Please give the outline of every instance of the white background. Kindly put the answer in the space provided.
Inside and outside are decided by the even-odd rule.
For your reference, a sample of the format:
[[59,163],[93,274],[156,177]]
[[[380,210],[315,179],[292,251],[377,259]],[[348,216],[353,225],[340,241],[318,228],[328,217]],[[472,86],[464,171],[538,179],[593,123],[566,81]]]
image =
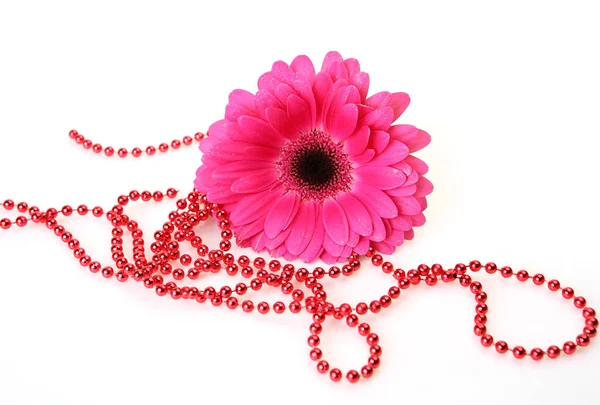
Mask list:
[[[428,162],[436,189],[429,199],[428,222],[393,258],[393,263],[408,270],[423,262],[451,265],[477,258],[558,278],[600,309],[598,151],[600,97],[597,1],[413,1],[304,1],[175,2],[0,2],[0,199],[26,200],[42,207],[85,204],[111,207],[119,194],[135,189],[164,190],[171,186],[190,191],[200,156],[196,147],[149,159],[107,159],[75,146],[66,134],[71,127],[103,145],[143,147],[202,131],[223,115],[228,93],[236,87],[256,91],[256,80],[278,58],[289,62],[298,54],[308,54],[318,67],[327,50],[358,58],[371,77],[371,91],[407,91],[413,102],[401,120],[429,131],[434,141],[418,155]],[[599,404],[597,377],[600,352],[597,342],[571,357],[536,363],[499,355],[481,346],[471,330],[475,303],[471,294],[457,285],[410,289],[394,306],[379,316],[366,318],[381,337],[382,365],[372,380],[355,385],[335,384],[315,371],[306,342],[310,321],[307,315],[252,315],[160,297],[132,281],[124,285],[83,270],[60,241],[40,226],[0,233],[0,404],[53,404],[264,403],[326,403],[347,404],[383,401],[416,404]],[[490,297],[490,333],[510,343],[542,348],[576,338],[584,323],[579,312],[556,293],[496,276],[479,275]],[[345,326],[327,323],[322,346],[332,364],[346,369],[363,365],[367,356],[365,342]],[[325,283],[332,299],[338,302],[377,299],[392,283],[392,279],[365,267],[355,278]],[[110,228],[106,220],[71,218],[64,223],[94,256],[109,264]],[[154,207],[132,207],[128,212],[143,225],[148,236],[161,225],[172,205],[163,203]],[[198,285],[234,283],[220,274]],[[218,233],[208,225],[206,235]]]

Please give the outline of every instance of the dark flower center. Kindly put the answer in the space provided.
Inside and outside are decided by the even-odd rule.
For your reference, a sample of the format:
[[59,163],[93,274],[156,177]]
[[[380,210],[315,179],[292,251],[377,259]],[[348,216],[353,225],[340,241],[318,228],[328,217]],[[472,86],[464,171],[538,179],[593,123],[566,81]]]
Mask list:
[[284,189],[296,192],[301,198],[321,202],[328,198],[332,198],[345,191],[349,191],[352,181],[352,167],[343,149],[343,145],[334,141],[330,136],[322,131],[316,130],[300,134],[296,140],[287,142],[283,147],[280,157],[276,163]]
[[335,176],[335,166],[331,156],[328,156],[322,149],[308,149],[299,153],[293,164],[299,179],[311,186],[318,186],[326,184]]

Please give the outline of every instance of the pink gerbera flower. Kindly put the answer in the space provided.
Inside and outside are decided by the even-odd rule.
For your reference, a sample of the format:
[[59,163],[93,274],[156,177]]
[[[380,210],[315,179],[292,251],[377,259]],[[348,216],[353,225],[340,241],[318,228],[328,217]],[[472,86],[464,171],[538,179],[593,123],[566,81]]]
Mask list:
[[344,59],[337,51],[326,54],[320,73],[316,73],[311,60],[305,56],[297,56],[290,65],[278,60],[258,81],[258,93],[252,94],[243,90],[235,90],[230,95],[224,118],[209,127],[209,137],[201,143],[203,165],[198,169],[195,184],[197,190],[206,193],[209,201],[221,204],[230,214],[230,220],[239,245],[259,251],[268,250],[271,255],[310,262],[320,258],[327,263],[334,263],[348,258],[352,252],[365,254],[370,246],[382,253],[390,254],[406,240],[413,238],[413,227],[424,225],[425,219],[426,197],[434,187],[423,175],[429,170],[424,162],[410,154],[426,146],[430,141],[429,134],[409,124],[391,125],[408,107],[411,98],[405,93],[381,92],[368,97],[369,75],[361,71],[357,59]]

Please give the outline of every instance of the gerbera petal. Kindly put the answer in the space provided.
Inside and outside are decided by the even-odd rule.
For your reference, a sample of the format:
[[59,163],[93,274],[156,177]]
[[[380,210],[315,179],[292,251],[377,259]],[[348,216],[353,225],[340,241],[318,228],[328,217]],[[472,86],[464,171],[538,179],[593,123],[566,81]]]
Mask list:
[[414,230],[412,229],[404,232],[404,236],[405,240],[412,240],[414,237]]
[[311,262],[315,260],[321,253],[323,249],[323,240],[324,240],[326,231],[325,230],[322,218],[322,209],[319,207],[315,207],[316,214],[316,218],[314,231],[313,236],[308,245],[306,249],[300,255],[301,259],[305,262]]
[[381,154],[388,145],[390,141],[390,136],[387,132],[379,130],[371,131],[371,136],[369,142],[369,147],[375,150],[377,154]]
[[337,200],[346,214],[350,228],[359,235],[368,236],[373,233],[373,226],[370,214],[365,207],[359,200],[349,193],[343,193],[337,197]]
[[364,182],[372,185],[382,190],[387,190],[399,187],[406,181],[406,176],[399,170],[389,166],[378,166],[364,165],[354,170],[357,179],[359,179]]
[[400,117],[403,112],[407,109],[411,101],[408,93],[398,92],[391,95],[391,106],[394,112],[394,116],[393,121]]
[[389,128],[389,127],[393,121],[393,111],[391,107],[381,107],[383,108],[378,108],[373,111],[369,113],[361,120],[360,124],[370,126],[372,130],[377,129],[385,130]]
[[290,139],[294,139],[298,133],[298,129],[292,124],[288,118],[287,112],[281,109],[277,108],[270,107],[265,110],[265,114],[268,122],[279,135],[285,138]]
[[388,195],[401,197],[413,195],[417,190],[417,186],[413,184],[411,185],[407,185],[409,186],[404,185],[400,187],[392,189],[386,191]]
[[300,75],[308,81],[312,83],[315,77],[315,70],[311,60],[305,55],[300,55],[295,58],[291,63],[291,67],[294,72]]
[[240,130],[227,131],[231,123],[226,124],[227,135],[233,140],[237,140],[252,143],[263,146],[271,146],[275,145],[279,146],[284,143],[284,138],[279,135],[265,120],[259,118],[247,116],[240,116],[237,121]]
[[343,88],[347,86],[347,81],[343,80],[338,80],[331,86],[325,99],[323,104],[322,113],[322,123],[325,131],[328,131],[328,127],[327,127],[331,120],[331,112],[332,114],[331,106],[338,96],[340,92]]
[[312,125],[312,119],[310,110],[308,105],[303,99],[296,95],[292,95],[288,97],[287,102],[288,120],[301,132],[306,132],[310,130]]
[[294,76],[294,72],[290,66],[286,63],[282,61],[276,61],[272,66],[271,72],[275,78],[284,83],[290,84]]
[[204,141],[209,139],[210,138],[216,137],[217,139],[220,137],[224,137],[225,135],[225,125],[227,121],[227,120],[224,119],[222,120],[217,121],[210,126],[207,132],[207,133],[211,135],[200,143],[200,148],[202,151],[202,146],[204,143]]
[[342,259],[346,259],[351,255],[353,251],[353,247],[346,245],[343,250],[340,256],[337,261],[339,262],[341,258]]
[[406,215],[414,215],[418,214],[422,212],[422,208],[416,198],[412,196],[406,197],[395,197],[394,200],[401,214]]
[[291,192],[289,192],[278,199],[278,200],[273,206],[267,215],[265,222],[265,232],[268,238],[271,239],[275,238],[283,229],[293,211],[294,207],[295,199],[298,198],[296,194]]
[[411,153],[420,150],[426,146],[431,142],[431,137],[428,133],[417,128],[411,125],[404,124],[400,124],[389,127],[389,132],[392,138],[396,139],[407,145]]
[[238,232],[238,236],[242,241],[246,241],[250,242],[250,239],[259,233],[264,233],[264,217],[259,217],[258,219],[243,226],[241,226]]
[[252,248],[256,251],[261,251],[265,249],[266,247],[266,243],[268,239],[264,232],[262,232],[252,237],[251,242],[251,244]]
[[432,183],[427,178],[423,177],[421,177],[417,182],[415,186],[416,190],[414,194],[415,197],[424,197],[432,193],[433,189],[434,188]]
[[320,255],[321,260],[326,264],[330,265],[334,264],[338,262],[338,257],[332,255],[325,251]]
[[348,242],[349,234],[348,220],[341,205],[334,199],[327,199],[323,205],[323,220],[326,232],[333,241],[335,243],[339,245],[344,245]]
[[295,90],[290,86],[289,85],[284,83],[279,83],[276,88],[275,95],[277,98],[283,105],[287,105],[288,100],[288,96],[289,97],[293,95],[297,96],[297,94]]
[[367,146],[370,136],[370,130],[368,126],[364,126],[359,129],[355,131],[353,135],[346,139],[344,143],[346,152],[350,156],[359,154],[363,152]]
[[393,229],[397,229],[401,231],[406,231],[412,229],[412,222],[411,217],[406,216],[402,215],[399,215],[399,216],[389,219],[391,225],[392,225]]
[[422,226],[425,224],[426,220],[425,215],[422,213],[419,214],[411,216],[412,220],[413,226],[417,227]]
[[378,252],[389,255],[393,253],[394,252],[396,247],[392,245],[385,242],[374,242],[373,245],[374,249]]
[[328,253],[335,257],[339,257],[343,251],[344,245],[341,245],[337,243],[329,236],[327,232],[326,232],[323,243],[323,246]]
[[365,100],[365,104],[375,109],[382,107],[387,107],[391,106],[391,93],[386,91],[382,91],[371,96]]
[[386,237],[386,231],[385,226],[380,215],[373,209],[369,206],[365,205],[365,207],[369,213],[373,226],[373,231],[369,238],[370,240],[375,241],[383,241]]
[[268,191],[264,191],[244,196],[237,204],[236,209],[231,211],[230,216],[230,220],[234,226],[240,226],[249,224],[255,221],[259,218],[267,215],[270,208],[268,203],[275,199],[275,194]]
[[339,110],[333,114],[329,128],[331,136],[337,141],[342,141],[352,134],[355,130],[358,116],[358,107],[354,104],[346,104]]
[[348,71],[349,76],[351,77],[359,73],[360,73],[360,65],[358,61],[354,58],[348,58],[344,60],[344,63]]
[[256,116],[255,96],[247,91],[238,89],[233,91],[229,95],[229,102],[226,107],[226,111],[225,116],[227,120],[234,121],[241,115],[245,115]]
[[378,166],[384,166],[391,165],[400,161],[404,159],[408,156],[409,152],[407,146],[400,142],[395,140],[392,140],[384,151],[378,155],[375,156],[369,163],[369,165]]
[[352,230],[351,230],[349,234],[349,237],[347,245],[348,246],[352,248],[356,246],[358,243],[360,239],[361,235],[360,235]]
[[278,151],[269,147],[263,146],[246,146],[244,149],[245,154],[243,158],[247,160],[256,160],[272,162],[274,158],[280,155]]
[[285,241],[285,245],[290,253],[297,255],[301,254],[307,247],[314,233],[316,217],[316,211],[314,203],[310,201],[303,201],[300,204],[297,216],[290,226],[291,232]]
[[268,91],[264,90],[259,90],[256,95],[255,100],[256,109],[257,113],[260,118],[266,119],[265,110],[270,107],[284,109],[285,105],[279,102],[275,96]]
[[325,71],[331,76],[334,82],[338,80],[348,80],[348,71],[344,63],[342,62],[333,62]]
[[222,187],[224,188],[218,187],[220,188],[215,188],[207,190],[206,193],[210,201],[218,201],[222,204],[234,203],[238,201],[242,198],[242,195],[232,192],[229,187]]
[[209,167],[204,164],[197,169],[196,173],[196,177],[194,183],[194,188],[199,191],[204,193],[209,190],[217,186],[217,184],[213,178],[212,175],[214,168]]
[[235,161],[216,167],[212,173],[212,178],[217,182],[226,183],[230,183],[246,175],[258,170],[275,169],[273,163],[261,161]]
[[271,169],[264,170],[258,170],[244,176],[235,181],[231,186],[231,191],[238,193],[255,193],[269,189],[277,180],[276,171]]
[[368,93],[370,82],[370,78],[368,74],[363,72],[360,72],[350,78],[350,83],[355,86],[358,90],[362,101],[366,99]]
[[313,91],[315,99],[316,105],[316,121],[318,125],[321,125],[323,121],[323,108],[329,91],[332,86],[333,82],[330,76],[325,73],[321,72],[316,75],[315,80],[313,84]]
[[275,238],[267,240],[266,243],[266,247],[271,250],[275,250],[276,249],[285,243],[286,238],[288,237],[291,231],[290,227],[280,232]]
[[349,158],[352,162],[361,165],[359,164],[364,164],[370,161],[375,155],[375,151],[372,149],[365,149],[362,153],[358,155],[350,156]]
[[322,65],[321,70],[323,71],[327,71],[332,64],[336,62],[341,63],[343,63],[343,59],[339,52],[335,51],[329,51],[325,56]]
[[416,172],[421,175],[423,175],[427,173],[429,169],[427,164],[420,159],[412,155],[410,155],[405,158],[405,162]]
[[361,255],[362,255],[366,254],[369,248],[371,243],[369,239],[365,237],[361,237],[358,243],[354,248],[353,250],[357,253]]
[[381,218],[392,218],[398,215],[398,209],[390,197],[384,192],[373,186],[363,182],[357,182],[353,191],[354,196],[361,200],[367,209],[372,208]]

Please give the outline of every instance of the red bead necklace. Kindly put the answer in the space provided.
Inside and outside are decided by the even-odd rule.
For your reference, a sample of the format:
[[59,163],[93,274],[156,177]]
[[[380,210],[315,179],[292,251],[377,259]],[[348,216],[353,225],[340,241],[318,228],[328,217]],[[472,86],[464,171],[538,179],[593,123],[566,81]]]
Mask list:
[[[525,269],[515,272],[508,266],[499,268],[495,263],[482,264],[474,259],[467,265],[460,263],[451,268],[443,268],[439,263],[431,266],[423,264],[407,272],[394,266],[371,248],[365,256],[370,259],[372,264],[393,277],[394,283],[385,295],[368,303],[335,305],[327,300],[327,294],[319,280],[327,276],[331,278],[351,276],[361,268],[361,257],[353,253],[346,264],[328,268],[316,267],[312,270],[259,257],[252,260],[243,254],[237,258],[230,252],[233,236],[227,214],[220,205],[209,202],[205,195],[193,190],[185,197],[176,200],[176,210],[171,211],[166,222],[154,233],[148,256],[144,235],[137,222],[125,214],[125,207],[131,202],[161,202],[164,198],[177,199],[178,191],[172,188],[164,192],[134,191],[118,197],[117,204],[108,211],[98,206],[91,209],[86,206],[41,209],[24,202],[4,201],[2,207],[8,211],[16,209],[19,214],[13,219],[0,219],[0,230],[9,230],[15,225],[21,228],[33,223],[44,225],[65,243],[82,266],[94,273],[123,282],[132,279],[155,291],[158,296],[168,296],[175,300],[183,299],[220,306],[249,313],[256,310],[261,314],[290,312],[295,314],[305,311],[312,315],[307,342],[310,347],[310,358],[316,362],[317,371],[328,375],[332,381],[342,381],[345,374],[325,361],[319,345],[325,319],[345,320],[348,327],[355,328],[365,339],[369,349],[367,362],[361,369],[346,371],[345,378],[353,384],[364,378],[370,378],[379,366],[382,352],[377,334],[372,331],[370,325],[360,321],[359,314],[377,313],[391,306],[401,295],[402,290],[421,284],[433,287],[439,282],[448,283],[457,281],[475,295],[476,304],[473,330],[485,347],[494,346],[499,354],[510,352],[518,359],[529,357],[537,362],[544,358],[557,359],[563,351],[567,356],[575,353],[577,347],[586,347],[597,334],[598,322],[595,310],[587,305],[585,298],[576,295],[571,287],[562,287],[558,279],[547,280],[543,274],[530,275]],[[565,300],[572,300],[574,306],[582,311],[585,326],[573,341],[567,341],[562,346],[552,345],[545,350],[537,347],[528,350],[521,346],[511,346],[505,341],[494,339],[487,331],[487,294],[483,291],[482,284],[465,273],[483,270],[490,274],[498,273],[504,278],[516,277],[519,282],[532,281],[535,286],[546,285],[549,290],[560,293]],[[96,218],[105,217],[112,225],[111,249],[113,266],[105,266],[88,255],[77,239],[58,222],[61,216],[68,217],[75,213],[84,216],[90,213]],[[205,273],[217,273],[223,270],[232,277],[238,274],[249,281],[230,286],[199,288],[185,285],[185,279],[197,280]],[[212,217],[217,221],[221,237],[218,249],[210,249],[193,229],[201,222]],[[265,287],[279,288],[287,300],[271,303],[242,299],[248,290],[258,291]],[[145,153],[149,155],[191,145],[205,138],[205,134],[197,133],[192,137],[187,136],[182,139],[146,148]],[[115,155],[115,149],[94,143],[73,130],[68,135],[84,148],[109,157]],[[132,259],[126,258],[123,247],[123,237],[127,231],[133,239]],[[117,149],[117,156],[124,158],[128,156],[140,157],[145,151],[137,147],[129,151],[124,148]],[[197,258],[181,253],[179,246],[187,242],[196,250]]]

